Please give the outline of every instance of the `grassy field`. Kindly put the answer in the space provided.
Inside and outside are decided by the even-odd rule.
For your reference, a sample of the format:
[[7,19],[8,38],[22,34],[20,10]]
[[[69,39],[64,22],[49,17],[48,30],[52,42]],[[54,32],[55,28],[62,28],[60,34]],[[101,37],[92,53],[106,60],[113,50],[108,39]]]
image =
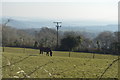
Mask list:
[[[107,67],[108,65],[112,63],[113,60],[117,59],[117,56],[109,55],[95,54],[95,58],[94,59],[92,58],[93,54],[91,53],[85,53],[71,52],[71,57],[68,57],[68,52],[57,51],[53,51],[53,55],[52,57],[44,55],[40,55],[39,52],[39,50],[31,49],[25,49],[25,50],[22,48],[12,48],[6,47],[5,50],[6,51],[2,53],[2,66],[3,66],[2,70],[3,74],[3,78],[40,78],[96,78],[100,77],[100,76]],[[118,76],[118,63],[116,62],[115,64],[111,66],[107,72],[103,75],[103,78],[117,78]]]

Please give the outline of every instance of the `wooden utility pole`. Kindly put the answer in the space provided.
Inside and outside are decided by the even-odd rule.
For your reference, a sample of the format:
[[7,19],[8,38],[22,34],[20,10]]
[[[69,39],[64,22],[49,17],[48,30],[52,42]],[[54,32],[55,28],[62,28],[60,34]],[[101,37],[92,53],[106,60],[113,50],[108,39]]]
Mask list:
[[52,23],[56,23],[57,33],[57,42],[56,46],[58,49],[58,30],[60,26],[61,28],[61,25],[59,24],[63,22],[54,22]]

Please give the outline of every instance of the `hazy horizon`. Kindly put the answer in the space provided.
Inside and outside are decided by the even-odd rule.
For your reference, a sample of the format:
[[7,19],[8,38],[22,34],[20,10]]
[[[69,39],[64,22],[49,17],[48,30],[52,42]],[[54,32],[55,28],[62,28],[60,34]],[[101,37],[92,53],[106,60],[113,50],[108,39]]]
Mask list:
[[65,21],[73,21],[73,25],[75,21],[75,25],[78,22],[83,24],[81,25],[87,25],[85,24],[92,25],[97,25],[95,24],[102,25],[113,24],[117,24],[118,20],[118,0],[100,0],[102,1],[94,0],[89,0],[91,1],[85,0],[80,0],[80,2],[47,2],[2,2],[2,16],[0,17],[8,17],[12,19],[29,20],[35,21],[44,20],[42,21],[47,20],[60,21],[64,22]]
[[26,23],[25,22],[39,23],[46,24],[47,25],[48,23],[48,26],[53,24],[54,26],[53,22],[56,21],[61,21],[62,23],[62,25],[69,26],[102,26],[113,25],[117,25],[117,22],[114,22],[110,21],[112,22],[108,21],[104,22],[105,21],[99,21],[95,20],[97,21],[93,20],[63,20],[51,19],[47,19],[35,18],[21,17],[0,17],[1,21],[0,19],[0,24],[6,23],[4,22],[8,20],[6,19],[11,19],[11,22],[17,22],[15,21],[20,22]]

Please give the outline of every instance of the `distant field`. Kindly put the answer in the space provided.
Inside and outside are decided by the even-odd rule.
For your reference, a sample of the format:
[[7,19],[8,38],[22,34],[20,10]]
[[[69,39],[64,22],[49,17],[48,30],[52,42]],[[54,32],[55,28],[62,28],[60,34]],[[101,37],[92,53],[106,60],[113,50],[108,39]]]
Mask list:
[[[25,50],[22,48],[12,48],[6,47],[5,50],[6,51],[2,53],[3,57],[2,58],[2,62],[3,70],[2,68],[3,74],[3,78],[18,78],[18,77],[22,78],[26,77],[31,78],[98,78],[112,61],[118,58],[116,57],[118,56],[109,55],[95,54],[95,58],[94,59],[92,58],[93,54],[91,53],[85,53],[71,52],[71,57],[68,57],[68,52],[58,51],[53,51],[53,55],[52,57],[44,55],[39,55],[39,50],[31,49],[25,49]],[[105,78],[117,78],[118,76],[117,71],[118,73],[118,63],[116,62],[115,64],[111,66],[109,70],[102,76]]]

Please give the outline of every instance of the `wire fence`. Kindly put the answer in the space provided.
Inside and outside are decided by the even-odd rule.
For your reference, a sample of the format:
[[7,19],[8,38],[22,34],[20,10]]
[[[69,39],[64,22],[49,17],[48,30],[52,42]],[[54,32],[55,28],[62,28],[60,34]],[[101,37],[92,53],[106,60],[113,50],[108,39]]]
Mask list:
[[[27,59],[32,55],[30,55],[25,57],[19,60],[12,63],[7,57],[3,55],[3,57],[7,60],[9,64],[3,65],[2,68],[9,67],[12,65],[14,65],[26,60]],[[112,68],[112,64],[113,66],[118,60],[119,62],[120,58],[118,58],[114,60],[113,59],[112,63],[111,63],[106,67],[108,68],[104,68],[106,69],[101,73],[101,75],[96,78],[99,80],[101,80],[104,75],[109,69],[111,66]],[[43,69],[41,68],[49,64],[54,63],[56,62],[50,61],[42,65],[35,67],[37,68],[32,69],[32,71],[26,74],[29,76],[30,76],[34,73],[40,69]],[[79,65],[74,65],[73,67],[57,73],[60,74],[68,71],[69,73],[69,71],[77,68],[77,66],[81,66]],[[52,73],[47,71],[48,70],[44,69],[47,73],[48,72],[51,77],[52,75]],[[86,76],[84,72],[83,74],[86,79]],[[56,61],[57,63],[60,61]],[[87,64],[89,62],[88,60]],[[26,78],[26,76],[23,77]],[[33,50],[33,52],[34,52],[34,51]]]

